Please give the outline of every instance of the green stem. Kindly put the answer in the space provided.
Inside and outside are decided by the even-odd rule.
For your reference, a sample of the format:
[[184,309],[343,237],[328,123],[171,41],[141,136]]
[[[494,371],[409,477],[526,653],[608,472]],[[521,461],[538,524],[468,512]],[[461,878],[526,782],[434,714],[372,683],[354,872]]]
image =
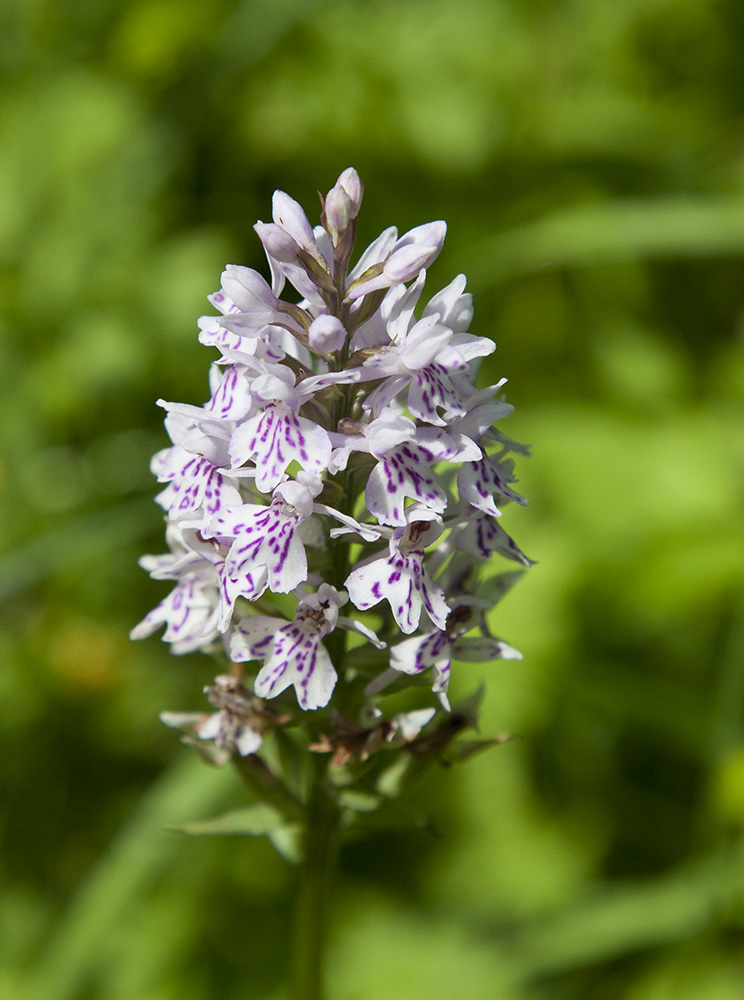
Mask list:
[[326,759],[318,758],[313,761],[312,786],[308,804],[303,859],[300,866],[295,902],[295,918],[289,1000],[325,1000],[323,968],[329,909],[337,849],[338,829],[338,809],[326,794],[322,784],[326,766]]

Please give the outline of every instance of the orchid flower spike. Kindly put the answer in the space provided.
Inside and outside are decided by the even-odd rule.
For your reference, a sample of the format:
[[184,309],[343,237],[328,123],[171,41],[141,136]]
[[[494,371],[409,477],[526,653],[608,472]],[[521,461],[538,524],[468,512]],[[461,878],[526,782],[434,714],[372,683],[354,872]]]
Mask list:
[[[447,228],[443,221],[421,224],[400,236],[392,226],[352,261],[363,189],[358,173],[349,166],[321,200],[320,225],[313,226],[300,204],[280,190],[272,198],[272,221],[255,225],[269,260],[270,279],[247,267],[228,264],[210,301],[219,314],[200,318],[200,340],[221,353],[210,374],[210,398],[202,405],[163,402],[171,444],[157,453],[151,468],[164,487],[157,499],[166,513],[168,553],[141,560],[154,579],[170,581],[172,589],[131,633],[141,639],[164,627],[163,638],[177,655],[199,651],[223,658],[217,683],[205,689],[212,708],[208,713],[164,713],[166,723],[187,728],[196,744],[211,742],[217,758],[258,755],[272,728],[308,725],[312,749],[334,749],[336,763],[394,744],[412,747],[433,714],[449,712],[449,686],[459,661],[514,659],[521,654],[490,633],[491,608],[507,587],[491,568],[497,558],[532,564],[500,522],[504,505],[527,503],[515,487],[514,458],[526,451],[496,427],[512,410],[501,394],[504,379],[484,389],[476,386],[477,365],[496,349],[491,340],[469,333],[473,303],[462,274],[423,303],[426,269],[441,252]],[[407,714],[382,712],[389,685],[417,687],[424,704]],[[320,728],[336,719],[336,736]]]

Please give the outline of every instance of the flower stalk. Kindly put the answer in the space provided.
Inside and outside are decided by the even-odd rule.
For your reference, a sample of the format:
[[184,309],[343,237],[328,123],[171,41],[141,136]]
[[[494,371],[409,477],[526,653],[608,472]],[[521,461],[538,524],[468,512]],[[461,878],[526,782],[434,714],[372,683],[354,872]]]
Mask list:
[[290,975],[290,1000],[325,1000],[324,969],[325,947],[329,922],[329,910],[332,897],[338,841],[339,809],[326,794],[324,778],[328,759],[317,756],[313,762],[311,787],[303,833],[303,855],[299,867],[294,905],[294,920]]

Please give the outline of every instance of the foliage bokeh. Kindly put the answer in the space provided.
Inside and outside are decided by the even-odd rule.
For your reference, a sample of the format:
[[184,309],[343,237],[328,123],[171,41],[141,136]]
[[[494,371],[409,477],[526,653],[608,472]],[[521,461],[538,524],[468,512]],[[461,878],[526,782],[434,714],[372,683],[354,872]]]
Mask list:
[[462,696],[485,681],[484,734],[515,731],[519,739],[427,782],[416,803],[434,828],[370,835],[342,853],[331,961],[333,996],[479,1000],[739,998],[744,982],[744,613],[742,598],[744,247],[744,15],[734,0],[631,0],[619,5],[533,0],[314,0],[34,2],[7,0],[0,15],[0,416],[2,787],[0,994],[30,1000],[192,1000],[280,995],[292,878],[261,840],[184,838],[166,828],[241,800],[237,779],[194,762],[156,718],[160,710],[199,708],[210,665],[197,655],[175,659],[155,641],[132,646],[126,632],[163,594],[135,565],[138,554],[163,548],[148,457],[166,442],[155,398],[204,401],[208,352],[196,340],[195,322],[226,261],[264,267],[251,223],[267,215],[272,190],[280,186],[308,207],[352,163],[366,182],[361,245],[390,223],[405,229],[437,217],[448,219],[449,233],[431,287],[464,270],[476,302],[475,332],[498,341],[487,375],[509,375],[510,432],[536,449],[519,468],[530,508],[507,522],[537,566],[501,604],[495,628],[526,654],[522,664],[461,665],[452,684]]

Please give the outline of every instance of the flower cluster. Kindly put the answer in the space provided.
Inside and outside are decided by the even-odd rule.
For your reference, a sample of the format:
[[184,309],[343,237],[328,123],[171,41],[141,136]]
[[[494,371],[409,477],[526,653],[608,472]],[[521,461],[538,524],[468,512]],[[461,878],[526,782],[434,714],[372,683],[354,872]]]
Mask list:
[[[256,752],[266,728],[283,717],[262,705],[292,687],[301,710],[311,711],[332,703],[348,719],[393,679],[430,672],[433,690],[446,710],[451,661],[518,657],[518,652],[490,634],[485,613],[497,596],[481,572],[495,552],[526,566],[531,562],[498,522],[503,504],[527,502],[514,490],[513,454],[527,450],[502,434],[494,424],[512,411],[499,392],[503,383],[476,389],[475,367],[496,345],[468,332],[473,310],[462,274],[420,307],[428,267],[440,252],[447,227],[441,221],[419,226],[400,236],[394,227],[385,230],[351,265],[363,184],[350,167],[322,199],[321,225],[313,227],[299,204],[280,190],[273,197],[273,221],[254,226],[268,258],[271,282],[251,268],[229,264],[210,302],[218,313],[199,319],[200,341],[221,353],[210,369],[211,398],[202,406],[161,401],[172,445],[154,456],[152,470],[164,487],[156,499],[166,512],[169,554],[142,559],[152,577],[174,581],[172,592],[131,632],[134,639],[150,635],[162,625],[175,653],[224,648],[234,680],[221,676],[207,693],[217,712],[201,717],[166,715],[170,724],[193,723],[195,736],[244,755]],[[384,732],[408,732],[415,722],[401,717]],[[287,285],[295,290],[296,303],[280,298]],[[418,712],[419,729],[432,714]]]

